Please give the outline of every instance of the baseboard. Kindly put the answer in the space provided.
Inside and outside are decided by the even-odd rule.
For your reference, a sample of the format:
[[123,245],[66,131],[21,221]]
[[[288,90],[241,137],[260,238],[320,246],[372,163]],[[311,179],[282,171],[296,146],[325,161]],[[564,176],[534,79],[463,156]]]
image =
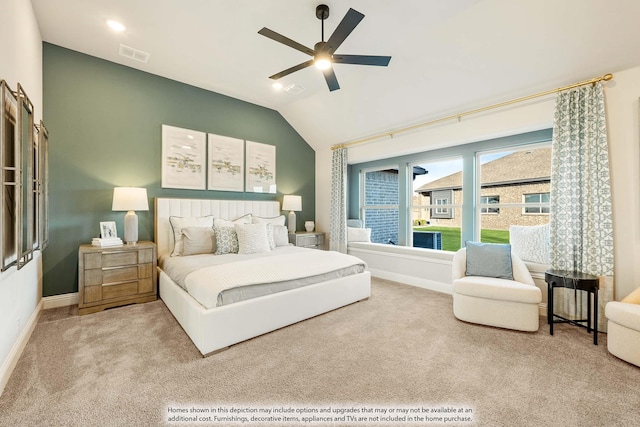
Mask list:
[[397,273],[369,268],[369,270],[373,277],[394,281],[442,293],[452,294],[452,285],[450,284],[435,281]]
[[46,297],[42,298],[43,304],[42,309],[49,309],[53,308],[69,306],[73,305],[78,304],[78,292],[65,294]]
[[1,367],[0,368],[0,396],[2,393],[24,349],[27,344],[32,333],[38,321],[43,305],[43,301],[41,299],[19,336]]

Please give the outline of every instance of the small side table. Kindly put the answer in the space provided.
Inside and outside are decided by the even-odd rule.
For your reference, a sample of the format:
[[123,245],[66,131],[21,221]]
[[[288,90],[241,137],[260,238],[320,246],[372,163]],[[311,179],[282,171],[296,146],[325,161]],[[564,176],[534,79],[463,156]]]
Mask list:
[[[594,332],[593,340],[595,345],[597,345],[598,323],[598,300],[599,280],[597,276],[574,271],[560,270],[549,269],[545,273],[545,281],[548,285],[548,294],[547,311],[548,323],[550,327],[550,335],[553,335],[553,327],[554,323],[569,323],[578,326],[587,328],[588,333]],[[586,291],[591,298],[587,303],[587,319],[567,319],[554,313],[554,288],[561,287],[579,290]],[[593,324],[591,313],[591,299],[593,300]],[[554,319],[559,318],[559,320]]]
[[296,246],[310,248],[319,249],[323,249],[324,246],[325,234],[324,232],[296,232],[294,233],[289,233],[288,235],[290,243]]

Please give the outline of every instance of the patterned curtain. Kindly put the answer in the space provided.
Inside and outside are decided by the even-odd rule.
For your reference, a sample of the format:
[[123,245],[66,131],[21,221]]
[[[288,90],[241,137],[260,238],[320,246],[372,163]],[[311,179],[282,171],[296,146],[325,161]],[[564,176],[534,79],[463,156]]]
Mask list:
[[[600,276],[599,305],[599,330],[606,331],[606,320],[604,314],[604,305],[613,298],[613,274],[614,270],[612,209],[604,94],[602,85],[598,83],[559,93],[557,97],[554,122],[552,150],[551,209],[550,227],[551,267],[555,269],[574,270]],[[554,310],[570,318],[586,318],[586,306],[588,299],[585,292],[556,288]]]
[[338,251],[343,253],[347,253],[347,229],[346,225],[347,215],[347,203],[346,199],[347,181],[347,148],[334,149],[332,155],[332,180],[331,195],[330,218],[330,250]]

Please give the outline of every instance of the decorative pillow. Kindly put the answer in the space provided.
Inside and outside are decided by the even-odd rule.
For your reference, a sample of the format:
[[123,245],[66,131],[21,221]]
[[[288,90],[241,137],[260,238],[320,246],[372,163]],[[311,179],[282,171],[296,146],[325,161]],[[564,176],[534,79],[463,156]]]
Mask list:
[[510,237],[510,242],[513,252],[517,254],[523,261],[533,262],[543,264],[550,264],[550,228],[549,224],[535,226],[515,226],[513,225],[509,227]]
[[174,247],[171,256],[181,256],[183,248],[182,229],[188,227],[206,227],[211,228],[214,224],[214,216],[192,217],[181,217],[171,216],[169,220],[173,230],[174,238]]
[[262,217],[252,216],[252,223],[269,223],[275,225],[280,225],[284,226],[285,224],[285,216],[283,215],[279,215],[281,216],[266,218]]
[[238,254],[248,254],[268,252],[271,250],[269,244],[267,234],[267,224],[261,223],[256,224],[235,224],[235,230],[237,235],[237,239],[239,247]]
[[239,247],[236,231],[234,227],[224,226],[214,226],[214,231],[216,243],[216,249],[215,254],[218,255],[233,253],[238,253]]
[[637,289],[627,296],[620,301],[622,302],[634,304],[640,304],[640,288],[637,288]]
[[276,247],[289,246],[288,231],[287,227],[283,225],[273,225],[273,234],[274,240]]
[[245,215],[240,217],[232,221],[228,220],[220,219],[216,218],[213,225],[217,227],[234,227],[235,224],[250,224],[252,221],[252,216],[251,214],[247,214]]
[[367,228],[347,227],[347,242],[371,242],[370,238],[371,232],[371,228]]
[[479,276],[499,278],[513,280],[513,276],[511,254],[511,245],[507,244],[483,243],[466,241],[466,276]]
[[182,256],[185,256],[201,254],[215,253],[215,236],[213,228],[205,227],[187,227],[182,229],[182,233],[183,247]]

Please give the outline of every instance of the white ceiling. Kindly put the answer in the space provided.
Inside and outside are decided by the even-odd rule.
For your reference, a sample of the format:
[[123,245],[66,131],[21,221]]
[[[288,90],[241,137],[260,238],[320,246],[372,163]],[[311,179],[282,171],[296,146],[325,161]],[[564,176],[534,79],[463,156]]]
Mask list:
[[[320,40],[320,21],[314,16],[319,0],[32,0],[44,41],[104,59],[277,110],[316,150],[423,121],[545,90],[640,65],[640,0],[326,0],[331,10],[325,25],[325,40],[331,34],[350,6],[366,16],[336,53],[393,56],[388,68],[339,64],[333,66],[341,89],[330,93],[320,71],[311,66],[281,79],[285,85],[294,84],[307,88],[297,95],[273,90],[268,76],[309,59],[306,55],[256,33],[264,26],[311,48]],[[118,55],[119,43],[151,53],[147,65]],[[118,34],[106,27],[106,19],[119,19],[128,29]]]

